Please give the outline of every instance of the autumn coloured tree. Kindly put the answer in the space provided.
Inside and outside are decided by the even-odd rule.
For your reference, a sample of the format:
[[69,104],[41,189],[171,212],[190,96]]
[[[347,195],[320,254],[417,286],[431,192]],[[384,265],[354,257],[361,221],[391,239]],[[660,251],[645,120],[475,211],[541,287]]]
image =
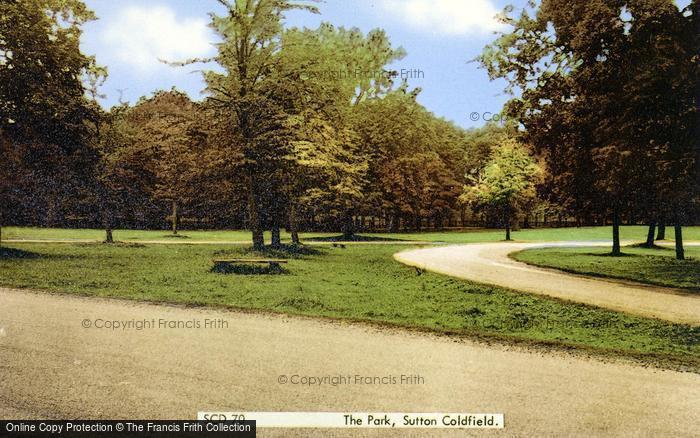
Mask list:
[[172,234],[177,235],[181,209],[192,202],[198,195],[197,179],[198,173],[202,166],[206,139],[206,135],[200,109],[186,94],[174,90],[167,92],[157,92],[153,97],[141,100],[129,113],[127,119],[134,132],[133,147],[139,150],[144,159],[142,163],[144,175],[152,175],[151,186],[147,188],[151,198],[157,202],[169,203],[170,209],[170,219]]

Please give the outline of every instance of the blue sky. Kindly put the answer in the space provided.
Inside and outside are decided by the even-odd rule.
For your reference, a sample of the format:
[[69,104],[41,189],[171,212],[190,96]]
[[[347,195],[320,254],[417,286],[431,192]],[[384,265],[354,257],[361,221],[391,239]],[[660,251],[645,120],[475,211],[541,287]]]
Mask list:
[[[422,87],[420,102],[433,112],[465,127],[481,126],[484,120],[471,121],[470,113],[498,113],[507,99],[503,92],[503,84],[489,81],[486,72],[468,61],[479,53],[484,45],[493,39],[498,24],[493,18],[507,2],[499,0],[329,0],[320,4],[321,15],[298,12],[289,13],[287,21],[289,26],[317,27],[322,20],[340,26],[357,27],[366,32],[377,27],[385,29],[394,45],[404,47],[409,55],[392,66],[397,69],[421,69],[425,77],[409,80],[411,87]],[[96,12],[99,19],[86,25],[83,40],[83,51],[96,56],[99,63],[108,67],[109,77],[102,91],[108,96],[105,103],[109,107],[120,99],[134,103],[141,95],[148,95],[157,89],[170,89],[173,85],[189,93],[194,99],[200,99],[203,86],[201,76],[194,67],[174,68],[159,63],[158,58],[177,60],[213,54],[215,37],[207,27],[209,21],[208,12],[222,10],[216,0],[156,0],[150,1],[126,0],[117,2],[106,0],[86,0],[87,5]]]

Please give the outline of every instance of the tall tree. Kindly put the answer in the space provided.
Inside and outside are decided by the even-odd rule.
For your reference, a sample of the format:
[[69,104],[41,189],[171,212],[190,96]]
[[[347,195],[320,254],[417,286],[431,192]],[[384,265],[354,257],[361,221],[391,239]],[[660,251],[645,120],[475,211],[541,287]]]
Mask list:
[[368,174],[368,183],[365,194],[369,209],[379,215],[383,210],[389,217],[389,228],[396,232],[400,227],[400,222],[419,228],[425,218],[441,224],[445,218],[449,218],[456,206],[463,182],[463,176],[471,166],[469,162],[474,149],[469,143],[469,134],[446,121],[437,118],[416,102],[417,90],[409,91],[404,84],[381,99],[369,100],[361,105],[356,115],[355,127],[368,154],[371,158]]
[[[315,157],[325,156],[325,160],[317,161],[315,165],[325,161],[326,171],[336,176],[327,181],[325,199],[331,201],[330,208],[339,216],[344,240],[354,239],[353,217],[363,201],[365,190],[363,172],[371,152],[353,140],[355,136],[351,133],[357,114],[365,102],[381,99],[393,88],[396,73],[388,70],[388,64],[406,55],[401,47],[393,48],[385,32],[380,29],[374,29],[365,35],[358,29],[337,28],[324,22],[318,29],[292,29],[286,32],[283,40],[282,67],[289,69],[285,77],[295,77],[299,80],[294,86],[297,97],[296,115],[303,119],[321,121],[333,125],[333,135],[329,137],[329,131],[324,131],[325,138],[333,141],[325,145],[320,144]],[[309,149],[314,143],[307,143],[300,153],[308,155]],[[308,129],[301,129],[302,136],[311,134]],[[315,135],[315,141],[324,141],[321,136]],[[316,197],[322,191],[316,190]]]
[[284,130],[284,118],[274,98],[274,91],[281,78],[276,73],[278,64],[284,14],[291,10],[304,10],[317,13],[317,8],[309,1],[272,0],[258,0],[240,1],[218,0],[226,9],[226,14],[222,16],[212,14],[211,26],[222,38],[215,61],[220,65],[223,71],[206,71],[205,76],[210,102],[218,108],[221,122],[229,126],[227,137],[234,156],[241,156],[240,169],[245,182],[248,201],[248,223],[252,233],[253,247],[261,250],[264,246],[263,224],[264,208],[264,187],[271,172],[286,155],[285,151],[279,151],[279,142],[273,141],[276,133]]
[[635,206],[647,205],[647,218],[658,214],[659,207],[649,207],[665,196],[649,196],[652,190],[660,191],[670,183],[675,193],[688,193],[677,185],[690,174],[684,153],[666,153],[678,148],[688,151],[687,134],[692,131],[686,115],[690,112],[686,89],[697,82],[692,75],[682,74],[689,59],[687,45],[675,29],[685,29],[688,20],[670,0],[646,0],[603,2],[568,2],[561,0],[534,2],[518,17],[511,17],[512,7],[502,17],[514,28],[485,49],[480,59],[492,77],[508,78],[511,87],[522,90],[521,96],[512,100],[508,107],[509,113],[525,126],[527,139],[546,157],[561,200],[577,210],[587,209],[596,214],[601,207],[611,213],[613,220],[613,254],[620,254],[619,227],[622,215],[635,213]]
[[[14,187],[13,192],[23,191],[20,205],[26,207],[40,203],[44,205],[44,223],[51,226],[63,212],[62,202],[83,191],[91,158],[89,135],[83,122],[91,113],[91,107],[86,99],[84,79],[101,73],[93,58],[85,55],[80,50],[81,26],[96,17],[80,0],[8,0],[0,3],[0,132],[4,164],[13,160],[13,172],[32,176],[24,179],[24,187]],[[7,205],[7,199],[0,199],[0,205]]]

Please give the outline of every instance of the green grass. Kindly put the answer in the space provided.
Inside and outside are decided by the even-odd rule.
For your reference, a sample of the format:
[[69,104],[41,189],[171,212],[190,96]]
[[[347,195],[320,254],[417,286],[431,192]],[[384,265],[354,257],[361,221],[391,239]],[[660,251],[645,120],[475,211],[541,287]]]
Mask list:
[[[612,227],[602,226],[600,227],[581,227],[524,229],[512,232],[512,239],[522,241],[612,241]],[[373,234],[373,236],[407,240],[456,243],[486,242],[503,240],[505,236],[504,230],[482,229],[473,229],[475,230],[413,233],[383,233]],[[646,239],[647,227],[641,226],[622,226],[621,231],[621,239],[626,240],[642,241]],[[700,227],[684,227],[684,240],[700,240]],[[666,237],[673,240],[673,229],[667,229]]]
[[630,356],[644,362],[668,364],[686,369],[700,370],[700,329],[506,290],[428,273],[418,275],[414,269],[395,262],[390,256],[407,246],[391,245],[349,246],[345,248],[317,247],[306,254],[266,254],[272,257],[289,257],[285,273],[278,275],[239,275],[212,272],[212,258],[223,256],[227,257],[256,256],[243,246],[199,246],[126,244],[112,245],[88,244],[47,245],[43,244],[14,244],[0,257],[0,285],[96,296],[264,311],[365,321],[509,342],[580,348],[602,354]]
[[[114,230],[114,238],[118,240],[138,241],[157,240],[168,240],[180,242],[209,241],[250,241],[250,232],[241,230],[181,231],[179,238],[173,238],[169,232],[164,230]],[[504,234],[503,230],[483,229],[470,229],[472,230],[410,233],[367,233],[363,235],[376,239],[386,239],[454,243],[486,242],[503,240]],[[611,227],[582,227],[580,228],[552,228],[530,229],[513,232],[513,239],[524,241],[610,240],[611,240]],[[60,240],[81,239],[100,240],[104,239],[104,231],[95,229],[66,229],[23,227],[3,227],[3,239],[49,239]],[[646,239],[646,226],[623,226],[621,230],[621,239],[640,241]],[[685,227],[684,236],[686,240],[700,240],[700,227]],[[301,233],[301,239],[328,238],[338,235],[337,233]],[[288,233],[282,232],[282,239],[289,242],[290,238]],[[668,239],[673,239],[673,229],[667,229]],[[269,233],[266,233],[266,241],[270,239]]]
[[[192,241],[207,241],[228,242],[251,241],[250,231],[240,230],[198,230],[194,231],[186,230],[180,231],[176,237],[166,230],[114,230],[113,235],[115,240],[136,241],[165,240],[186,243]],[[38,240],[104,240],[106,231],[98,229],[72,229],[25,227],[3,227],[3,239]],[[307,238],[331,236],[335,233],[305,233],[301,235]],[[287,233],[282,233],[282,238],[289,241],[292,237]],[[270,241],[270,233],[266,231],[265,236],[266,240]]]
[[679,261],[675,259],[675,250],[671,248],[646,249],[637,247],[627,247],[623,249],[624,256],[618,257],[610,257],[610,250],[605,248],[550,248],[526,250],[512,255],[517,260],[539,266],[554,268],[580,274],[629,280],[648,284],[686,289],[695,293],[700,293],[700,247],[686,247],[686,261]]

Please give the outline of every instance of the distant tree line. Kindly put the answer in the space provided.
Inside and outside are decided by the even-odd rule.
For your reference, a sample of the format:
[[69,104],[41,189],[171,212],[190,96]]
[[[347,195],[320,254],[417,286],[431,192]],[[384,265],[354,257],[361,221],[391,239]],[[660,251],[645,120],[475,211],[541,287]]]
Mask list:
[[[571,220],[578,225],[612,223],[687,224],[697,222],[697,116],[695,95],[697,82],[696,2],[686,13],[663,1],[627,3],[627,8],[575,2],[543,1],[533,16],[504,17],[515,29],[488,46],[479,59],[493,77],[506,77],[523,92],[506,107],[515,123],[466,130],[432,114],[416,101],[420,91],[395,81],[389,65],[405,55],[403,48],[393,47],[383,30],[362,31],[323,24],[317,29],[283,28],[284,13],[298,8],[317,14],[314,2],[278,0],[220,1],[228,10],[222,15],[212,14],[211,26],[222,39],[214,58],[185,60],[173,66],[215,62],[218,68],[205,70],[205,100],[196,103],[179,90],[157,91],[133,104],[119,104],[106,111],[98,103],[106,71],[78,49],[82,24],[96,17],[78,0],[12,0],[0,3],[0,150],[2,157],[0,224],[103,227],[110,242],[112,228],[170,228],[174,234],[182,228],[248,228],[255,247],[264,247],[263,230],[272,231],[271,245],[280,246],[280,229],[287,228],[297,243],[299,230],[333,230],[352,240],[357,230],[416,230],[479,225],[510,228]],[[597,19],[604,16],[611,21],[594,35],[569,20]],[[322,71],[387,72],[382,75],[319,75]]]

